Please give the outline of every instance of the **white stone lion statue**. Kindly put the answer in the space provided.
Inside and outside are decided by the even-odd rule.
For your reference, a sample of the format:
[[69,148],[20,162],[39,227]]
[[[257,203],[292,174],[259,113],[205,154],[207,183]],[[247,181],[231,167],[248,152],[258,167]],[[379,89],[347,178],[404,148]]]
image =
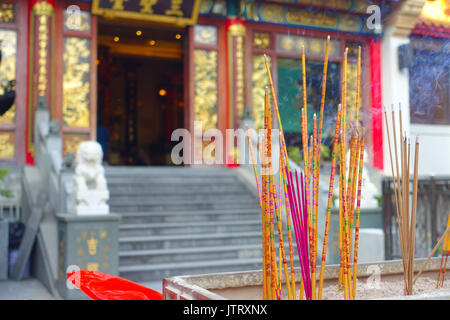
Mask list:
[[105,203],[109,198],[109,193],[102,164],[103,152],[100,144],[95,141],[85,141],[79,144],[75,161],[76,162],[75,173],[73,180],[73,197],[75,212],[77,214],[109,214],[109,206]]

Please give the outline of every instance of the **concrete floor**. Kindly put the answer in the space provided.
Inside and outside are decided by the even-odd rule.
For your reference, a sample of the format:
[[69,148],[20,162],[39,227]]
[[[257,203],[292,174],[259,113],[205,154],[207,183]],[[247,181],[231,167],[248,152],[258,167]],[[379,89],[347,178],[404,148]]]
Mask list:
[[30,278],[19,281],[8,280],[0,281],[0,300],[55,300],[55,299],[40,281],[34,278]]

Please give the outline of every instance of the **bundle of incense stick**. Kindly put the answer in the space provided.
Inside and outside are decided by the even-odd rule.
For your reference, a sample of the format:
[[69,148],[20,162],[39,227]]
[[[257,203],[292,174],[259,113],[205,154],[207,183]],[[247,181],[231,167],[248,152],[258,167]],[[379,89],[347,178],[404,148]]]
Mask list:
[[[269,64],[267,56],[265,62],[272,96],[273,110],[269,102],[269,87],[265,91],[264,122],[264,135],[259,137],[259,152],[261,160],[261,181],[258,175],[252,141],[247,126],[247,131],[255,178],[261,207],[262,227],[263,277],[263,299],[281,299],[281,283],[284,274],[288,299],[296,299],[292,227],[293,227],[301,269],[299,300],[305,298],[309,300],[321,299],[329,230],[335,170],[339,167],[340,177],[340,226],[342,278],[346,299],[355,299],[357,264],[358,236],[364,143],[359,127],[359,96],[361,51],[359,47],[358,60],[356,117],[356,125],[353,131],[349,150],[351,154],[347,181],[345,160],[346,146],[346,94],[347,48],[343,66],[342,103],[338,108],[332,156],[332,161],[321,264],[318,295],[316,288],[316,270],[318,251],[318,228],[320,156],[320,145],[321,145],[327,69],[330,38],[328,37],[326,45],[320,111],[320,120],[314,113],[313,120],[313,131],[308,144],[308,131],[305,57],[304,48],[302,52],[303,106],[301,114],[301,132],[303,148],[304,169],[298,180],[298,172],[293,173],[290,169],[285,140]],[[277,117],[280,136],[279,190],[278,195],[275,185],[275,177],[272,165],[272,135],[271,135],[273,111]],[[290,268],[289,273],[284,245],[282,218],[283,199],[284,199],[289,248]],[[336,166],[338,145],[339,143],[341,163]],[[275,244],[275,223],[278,231],[278,251]],[[351,270],[351,247],[354,251],[353,266],[353,278]],[[352,228],[355,228],[355,241],[352,247]]]
[[[400,129],[398,136],[396,130],[395,110],[392,110],[392,136],[394,143],[394,149],[392,152],[390,133],[387,112],[384,110],[384,116],[387,133],[392,175],[393,179],[397,223],[399,234],[404,274],[404,295],[413,295],[413,283],[414,263],[415,241],[417,202],[418,174],[418,163],[419,145],[418,138],[416,138],[415,149],[412,200],[410,208],[410,141],[403,132],[402,121],[402,113],[399,107],[398,116]],[[398,152],[397,145],[401,150]],[[400,152],[400,162],[398,154]],[[395,156],[395,164],[393,159]]]
[[[449,254],[450,254],[450,238],[448,234],[445,237],[443,246],[442,250],[442,254],[439,273],[438,274],[438,278],[436,286],[437,288],[444,285],[445,273]],[[447,224],[447,229],[450,228],[450,211],[449,214]],[[445,257],[445,263],[444,260],[444,255]]]

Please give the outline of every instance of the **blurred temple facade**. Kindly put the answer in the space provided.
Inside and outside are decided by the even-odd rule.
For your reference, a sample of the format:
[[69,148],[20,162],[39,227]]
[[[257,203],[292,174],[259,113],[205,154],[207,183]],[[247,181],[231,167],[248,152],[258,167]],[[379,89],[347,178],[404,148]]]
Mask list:
[[[422,152],[421,173],[450,173],[442,157],[450,157],[443,144],[449,144],[448,50],[449,4],[444,0],[428,1],[413,0],[355,1],[280,1],[197,0],[187,1],[10,1],[0,2],[2,52],[1,69],[3,114],[0,118],[1,162],[21,165],[34,163],[33,121],[38,97],[45,96],[52,119],[58,120],[63,138],[63,153],[74,152],[81,141],[91,139],[100,141],[105,154],[105,162],[111,165],[170,165],[171,134],[177,127],[194,131],[194,121],[202,121],[203,130],[216,128],[224,132],[228,128],[240,128],[244,118],[252,118],[255,128],[261,128],[264,86],[268,84],[263,54],[270,56],[275,87],[278,92],[281,117],[289,146],[300,146],[298,121],[301,104],[301,46],[306,48],[309,116],[318,111],[326,35],[331,35],[330,61],[326,96],[324,145],[329,144],[340,94],[341,64],[345,48],[349,47],[348,98],[350,108],[354,108],[356,96],[356,63],[357,47],[362,46],[362,121],[366,130],[371,167],[390,173],[381,111],[386,107],[402,105],[405,129],[411,136],[422,135],[425,143]],[[436,157],[436,139],[440,140],[440,156]],[[15,92],[14,104],[8,97]]]
[[[79,258],[109,236],[101,230],[81,232],[78,243],[89,240],[89,247],[74,249],[83,268],[120,274],[138,282],[154,281],[173,274],[240,270],[258,268],[259,258],[253,256],[258,239],[258,204],[255,191],[240,171],[229,173],[227,166],[217,166],[208,173],[203,167],[198,171],[174,171],[171,153],[178,141],[171,141],[173,131],[181,127],[194,134],[194,121],[201,121],[202,130],[217,129],[225,135],[226,129],[239,129],[250,123],[256,130],[263,126],[264,89],[268,82],[264,54],[269,58],[289,155],[295,163],[301,161],[300,112],[302,107],[301,50],[305,47],[308,102],[308,119],[319,112],[323,62],[327,35],[331,36],[322,145],[331,146],[337,107],[340,100],[343,53],[348,48],[348,119],[355,119],[357,61],[358,47],[362,49],[361,119],[366,135],[367,167],[380,196],[382,177],[391,175],[386,133],[384,129],[383,107],[402,109],[403,129],[412,140],[419,135],[421,143],[419,174],[426,176],[450,176],[450,0],[331,0],[159,0],[149,1],[127,0],[0,0],[0,165],[11,168],[23,197],[31,197],[27,190],[32,184],[24,168],[38,168],[42,178],[60,197],[51,200],[53,213],[66,213],[64,171],[71,166],[70,154],[75,154],[81,141],[96,140],[101,144],[109,189],[111,211],[122,215],[118,249],[120,260],[117,266],[107,260],[108,253],[92,262]],[[53,291],[52,280],[64,278],[64,263],[50,252],[52,248],[62,256],[55,241],[61,229],[53,216],[46,235],[36,239],[48,245],[35,248],[34,259],[48,268],[46,284]],[[224,161],[232,162],[235,157],[224,147]],[[33,197],[26,206],[25,223],[35,201]],[[438,235],[440,230],[424,225],[436,223],[423,221],[423,230],[430,228]],[[35,275],[45,278],[39,268],[32,268]],[[184,220],[175,214],[181,212],[192,220]],[[46,124],[41,131],[39,113]],[[53,134],[60,140],[50,140]]]

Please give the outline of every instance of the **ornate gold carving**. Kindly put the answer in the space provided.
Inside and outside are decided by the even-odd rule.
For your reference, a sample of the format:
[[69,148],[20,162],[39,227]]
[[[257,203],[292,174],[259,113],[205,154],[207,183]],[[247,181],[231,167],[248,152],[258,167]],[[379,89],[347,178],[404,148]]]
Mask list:
[[69,152],[76,154],[78,147],[80,143],[89,139],[89,135],[77,134],[65,134],[63,140],[63,154],[64,156]]
[[[308,37],[304,37],[285,34],[277,34],[277,50],[282,51],[280,52],[296,53],[300,54],[302,50],[302,46],[306,47],[305,48],[305,53],[308,55],[320,56],[324,55],[325,51],[325,46],[326,42],[322,38]],[[331,40],[330,47],[329,56],[335,58],[339,58],[341,54],[340,46],[341,42],[338,40]]]
[[140,1],[141,11],[139,12],[143,13],[147,13],[151,14],[153,13],[153,9],[152,8],[157,2],[157,0],[142,0]]
[[263,128],[264,124],[264,103],[265,87],[268,83],[267,75],[266,71],[264,55],[253,55],[252,68],[252,92],[253,108],[254,128],[259,129]]
[[14,4],[12,3],[1,3],[0,6],[0,23],[9,23],[14,22],[15,18],[15,11]]
[[218,93],[217,82],[217,52],[212,50],[206,50],[196,49],[194,52],[194,88],[195,94],[194,99],[195,121],[202,121],[202,125],[204,130],[215,128],[217,127],[218,116],[217,111],[217,97]]
[[1,132],[0,135],[0,158],[3,159],[13,159],[14,157],[14,153],[15,147],[14,149],[15,139],[15,134],[12,132]]
[[283,7],[278,5],[264,5],[262,8],[261,12],[262,20],[269,22],[278,23],[282,23],[284,19],[283,14]]
[[253,35],[253,47],[255,48],[262,49],[266,49],[270,48],[270,36],[268,33],[260,32],[254,32]]
[[124,10],[124,8],[123,3],[129,1],[127,0],[109,0],[112,4],[113,2],[112,10]]
[[[5,87],[8,82],[16,79],[16,67],[17,45],[17,35],[16,31],[10,30],[0,30],[0,43],[2,56],[2,60],[0,66],[0,94],[5,94]],[[14,123],[15,119],[15,103],[7,112],[0,117],[0,123]]]
[[66,37],[64,43],[64,51],[63,58],[64,64],[63,87],[63,120],[65,125],[73,127],[89,127],[89,103],[90,83],[89,79],[90,69],[90,41],[87,39],[83,39],[75,37]]
[[[101,15],[109,19],[121,18],[137,20],[142,20],[174,24],[178,26],[195,25],[197,21],[200,3],[201,0],[170,0],[170,8],[168,10],[166,6],[153,6],[158,2],[154,0],[142,0],[139,2],[135,0],[128,2],[131,5],[124,5],[129,0],[110,0],[110,3],[97,0],[92,0],[92,13],[96,15]],[[190,12],[183,12],[183,2],[189,2],[188,7],[192,9]],[[160,2],[168,2],[169,0],[160,0]],[[140,6],[135,6],[137,2]]]
[[244,25],[240,23],[235,23],[229,27],[228,31],[231,36],[245,36],[246,34],[246,29]]
[[235,84],[236,92],[235,94],[236,100],[235,100],[238,119],[242,119],[244,108],[245,99],[244,94],[244,45],[243,47],[244,37],[242,36],[238,36],[235,38],[236,40],[235,56],[236,70],[235,68],[236,74]]
[[[351,63],[349,62],[347,66],[347,121],[351,124],[356,118],[356,100],[357,78],[357,63]],[[360,104],[362,107],[362,95],[360,95]]]
[[93,262],[89,262],[91,263],[87,263],[86,268],[89,271],[98,271],[99,269],[99,263]]
[[173,15],[182,17],[183,15],[183,11],[181,10],[181,6],[183,2],[183,0],[171,0],[171,7],[170,9],[165,11],[165,14],[168,15]]
[[91,28],[91,15],[89,12],[85,11],[81,11],[79,12],[79,16],[73,16],[73,14],[65,11],[64,14],[64,26],[65,30],[70,30],[82,32],[90,32]]
[[46,15],[48,16],[52,14],[53,12],[53,8],[48,2],[44,1],[39,1],[41,2],[38,2],[34,5],[33,10],[37,15]]
[[97,251],[97,248],[98,240],[96,239],[91,235],[91,238],[87,240],[86,240],[88,248],[88,253],[91,255],[96,255]]
[[217,43],[217,28],[214,26],[199,25],[195,25],[194,28],[194,42],[197,44],[216,45]]
[[39,45],[38,52],[38,91],[40,96],[46,95],[47,85],[48,80],[47,71],[47,59],[48,35],[48,15],[41,15],[38,19],[39,23],[38,30],[38,47]]

